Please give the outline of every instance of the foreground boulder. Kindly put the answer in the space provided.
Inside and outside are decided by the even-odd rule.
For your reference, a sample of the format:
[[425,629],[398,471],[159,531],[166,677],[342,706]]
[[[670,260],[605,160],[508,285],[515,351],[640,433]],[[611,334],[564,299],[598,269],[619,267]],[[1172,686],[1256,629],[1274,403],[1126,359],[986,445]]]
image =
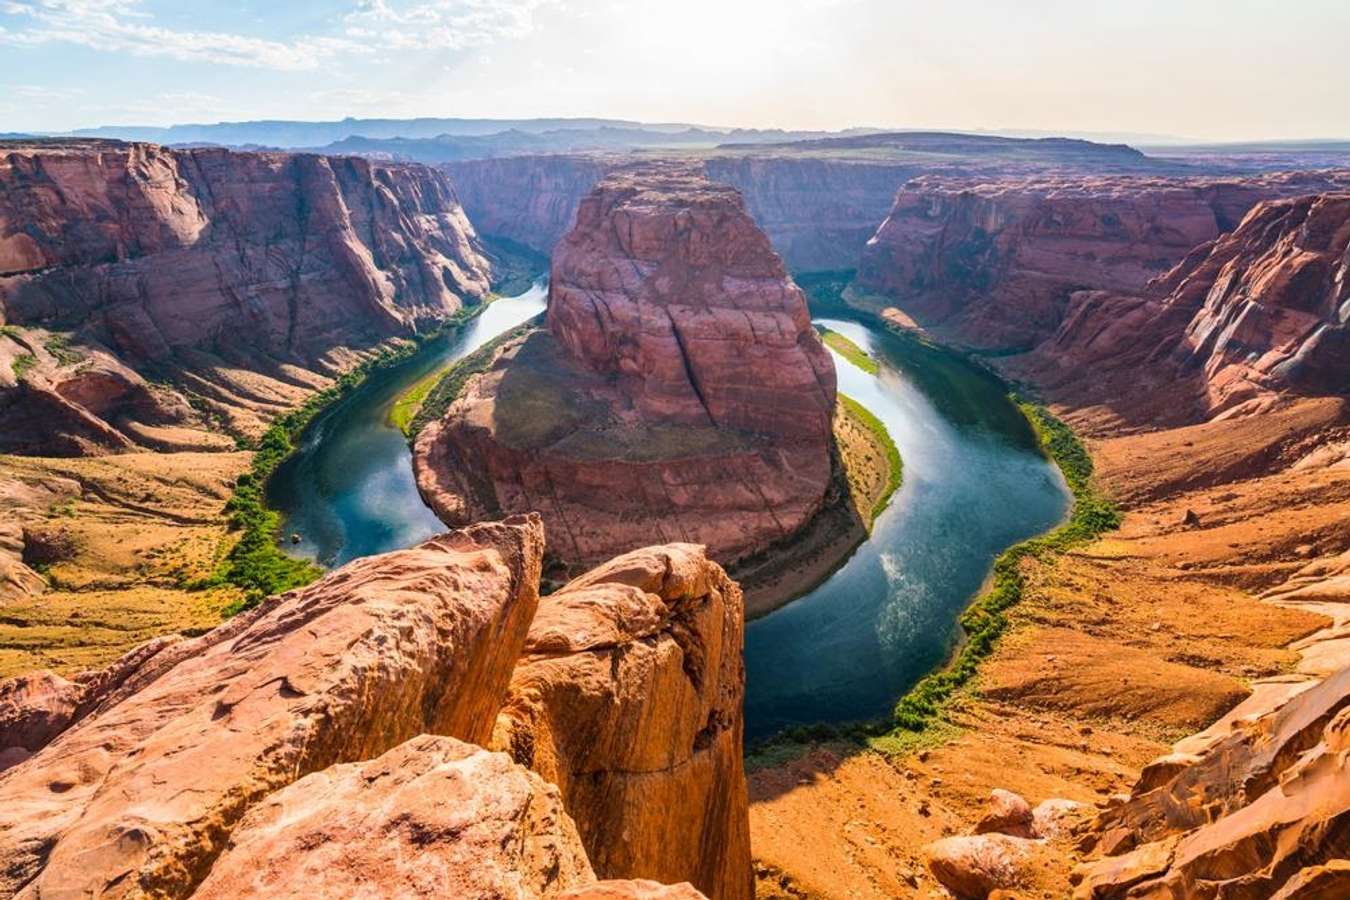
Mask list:
[[442,535],[412,549],[357,560],[307,588],[270,599],[199,638],[173,643],[148,657],[34,756],[0,775],[0,895],[48,896],[56,892],[185,896],[206,876],[233,828],[259,800],[308,774],[341,763],[372,758],[425,731],[480,743],[488,738],[537,605],[543,533],[537,517],[523,517]]
[[1128,801],[1101,814],[1098,824],[1099,844],[1109,856],[1079,869],[1079,895],[1085,898],[1127,898],[1223,897],[1227,900],[1261,900],[1272,897],[1350,896],[1350,870],[1322,865],[1350,853],[1350,780],[1343,769],[1350,750],[1350,669],[1345,669],[1254,721],[1237,721],[1231,733],[1188,764],[1176,759],[1153,770]]
[[450,738],[422,735],[370,761],[335,766],[309,775],[256,805],[231,833],[229,844],[194,898],[357,896],[384,897],[491,897],[536,898],[593,883],[594,877],[572,821],[563,810],[557,789],[504,756]]
[[1031,840],[1004,834],[991,833],[945,838],[925,847],[927,864],[936,879],[959,900],[983,900],[996,890],[1016,887],[1022,879],[1030,860],[1030,848],[1035,844]]
[[694,545],[672,545],[633,552],[607,563],[543,599],[499,720],[494,742],[559,787],[599,877],[648,878],[666,882],[688,881],[717,900],[752,897],[741,713],[744,692],[742,603],[740,589]]
[[539,509],[549,530],[551,551],[566,564],[588,566],[654,541],[704,543],[719,562],[735,561],[797,531],[823,506],[830,481],[835,379],[833,364],[810,323],[805,300],[734,191],[680,167],[628,169],[608,176],[580,205],[575,226],[554,252],[546,328],[505,345],[488,371],[470,380],[444,417],[421,432],[414,449],[420,491],[441,518],[454,525],[499,513]]

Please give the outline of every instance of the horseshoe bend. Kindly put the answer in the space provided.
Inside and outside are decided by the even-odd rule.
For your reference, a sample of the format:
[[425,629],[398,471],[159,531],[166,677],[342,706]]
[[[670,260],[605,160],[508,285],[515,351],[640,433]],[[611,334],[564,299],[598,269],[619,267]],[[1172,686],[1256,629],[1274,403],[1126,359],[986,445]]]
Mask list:
[[[25,69],[4,100],[17,128],[0,147],[0,897],[901,898],[1299,900],[1350,895],[1350,189],[1350,141],[1323,139],[1342,83],[1326,65],[1342,13],[1326,8],[1263,80],[1220,84],[1178,59],[1156,66],[1166,34],[1189,34],[1223,72],[1286,40],[1285,25],[1236,10],[1198,30],[1186,10],[1098,10],[1135,66],[1124,79],[1079,10],[964,15],[859,2],[709,10],[699,30],[649,3],[580,12],[544,4],[324,4],[321,17],[159,4],[11,4],[0,12],[0,43]],[[696,119],[432,117],[448,107],[568,109],[564,98]],[[981,79],[1016,43],[1019,63],[999,68],[999,114],[1028,116],[1026,129],[990,130]],[[960,68],[937,71],[922,36],[944,36]],[[914,115],[961,125],[950,132],[899,125]],[[1064,60],[1093,104],[1064,94]],[[136,113],[162,124],[86,126]],[[219,121],[232,108],[290,117]],[[372,101],[387,119],[349,116]]]

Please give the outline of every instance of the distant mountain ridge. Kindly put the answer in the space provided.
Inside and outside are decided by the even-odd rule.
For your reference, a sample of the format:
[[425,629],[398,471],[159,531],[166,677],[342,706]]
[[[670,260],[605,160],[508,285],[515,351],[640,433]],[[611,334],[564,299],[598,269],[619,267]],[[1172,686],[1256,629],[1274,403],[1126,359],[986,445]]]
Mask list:
[[596,118],[540,118],[516,119],[463,118],[360,119],[350,118],[334,121],[268,120],[163,126],[104,126],[74,130],[68,136],[155,142],[164,145],[184,144],[255,145],[286,149],[319,147],[353,138],[424,140],[448,138],[480,138],[514,132],[529,135],[574,131],[623,130],[654,136],[703,131],[722,140],[754,140],[757,134],[767,140],[790,140],[813,136],[856,134],[861,129],[849,129],[841,132],[764,130],[706,126],[689,123],[646,123],[629,120]]

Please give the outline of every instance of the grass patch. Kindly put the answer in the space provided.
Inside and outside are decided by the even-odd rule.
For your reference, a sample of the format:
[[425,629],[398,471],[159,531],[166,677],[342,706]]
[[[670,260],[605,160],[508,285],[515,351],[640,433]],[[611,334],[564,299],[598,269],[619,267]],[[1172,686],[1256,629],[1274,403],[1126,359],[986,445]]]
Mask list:
[[439,368],[424,376],[398,397],[391,409],[388,418],[390,424],[398,429],[406,436],[410,435],[414,419],[426,398],[445,374],[447,369]]
[[955,658],[942,670],[926,676],[896,704],[888,731],[871,742],[878,750],[904,738],[904,732],[919,733],[948,724],[942,715],[959,690],[971,682],[981,661],[990,655],[1009,624],[1005,613],[1020,600],[1026,583],[1020,567],[1023,560],[1061,553],[1120,525],[1120,514],[1115,505],[1092,485],[1092,463],[1088,452],[1069,427],[1040,406],[1021,402],[1017,403],[1030,422],[1044,451],[1059,467],[1073,495],[1073,508],[1069,520],[1049,533],[1018,543],[1001,554],[994,562],[992,588],[973,603],[959,619],[966,638]]
[[16,380],[22,381],[25,377],[37,364],[37,359],[35,355],[31,353],[24,353],[14,358],[11,365]]
[[224,610],[226,618],[258,604],[263,598],[310,583],[323,573],[322,566],[289,556],[278,545],[281,515],[265,506],[266,482],[295,448],[295,442],[306,427],[322,410],[351,392],[373,372],[403,362],[419,351],[424,343],[442,334],[445,330],[462,324],[483,309],[483,304],[466,307],[435,330],[391,347],[386,347],[324,389],[308,398],[302,406],[276,419],[255,446],[244,448],[256,450],[250,470],[240,476],[226,508],[229,528],[241,535],[210,576],[187,585],[195,590],[231,585],[243,591],[244,596]]
[[82,361],[86,358],[84,354],[72,346],[69,334],[51,333],[44,342],[44,347],[57,361],[59,365],[64,366],[74,365]]
[[865,428],[883,449],[887,466],[887,476],[885,486],[873,502],[868,520],[869,527],[886,507],[895,491],[901,486],[903,475],[903,463],[898,449],[884,423],[857,401],[841,393],[838,398],[846,413]]
[[458,361],[448,369],[434,373],[434,379],[411,419],[408,427],[404,430],[411,442],[427,424],[442,417],[457,397],[470,377],[487,369],[500,346],[524,334],[537,326],[539,317],[535,317],[516,328],[504,333]]
[[871,375],[879,374],[879,365],[875,359],[858,345],[843,334],[831,330],[822,326],[816,326],[824,343],[852,364]]

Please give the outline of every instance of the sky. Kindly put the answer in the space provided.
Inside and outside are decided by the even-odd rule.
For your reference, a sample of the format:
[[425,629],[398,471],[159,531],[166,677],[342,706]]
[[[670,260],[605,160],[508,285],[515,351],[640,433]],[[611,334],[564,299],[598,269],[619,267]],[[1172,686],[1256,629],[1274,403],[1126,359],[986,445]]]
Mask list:
[[106,124],[160,125],[269,118],[594,116],[732,126],[837,129],[848,126],[1140,133],[1218,140],[1350,137],[1350,74],[1344,45],[1350,22],[1348,0],[1203,0],[1008,0],[630,0],[26,0],[0,0],[0,131],[56,131]]

